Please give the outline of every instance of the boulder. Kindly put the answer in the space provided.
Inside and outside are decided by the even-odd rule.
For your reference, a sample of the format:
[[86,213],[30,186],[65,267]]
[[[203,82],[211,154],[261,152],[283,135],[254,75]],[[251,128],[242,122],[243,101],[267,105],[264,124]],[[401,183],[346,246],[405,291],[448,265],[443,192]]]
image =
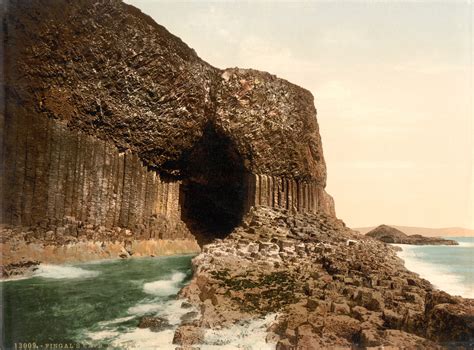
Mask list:
[[203,343],[204,337],[204,330],[198,326],[193,324],[186,324],[180,326],[175,332],[173,339],[173,344],[176,344],[186,346]]
[[140,328],[149,328],[151,331],[156,332],[163,331],[161,330],[172,328],[172,327],[167,320],[161,317],[145,316],[140,319],[138,326]]

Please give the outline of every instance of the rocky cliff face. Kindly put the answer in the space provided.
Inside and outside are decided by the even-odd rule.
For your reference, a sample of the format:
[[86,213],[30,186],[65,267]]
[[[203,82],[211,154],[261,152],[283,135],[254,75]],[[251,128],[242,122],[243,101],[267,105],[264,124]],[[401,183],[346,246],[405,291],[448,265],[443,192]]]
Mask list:
[[29,240],[55,242],[78,239],[120,240],[129,239],[197,239],[202,242],[229,234],[251,207],[262,205],[302,212],[324,212],[335,215],[332,198],[325,192],[326,170],[312,96],[308,91],[270,74],[253,70],[232,69],[220,70],[201,60],[192,49],[136,8],[115,0],[96,1],[35,0],[31,1],[10,1],[3,16],[5,64],[5,113],[3,117],[1,222],[11,226],[7,237],[16,236],[19,227]]
[[473,337],[473,302],[436,292],[431,285],[405,269],[389,247],[368,237],[360,237],[335,218],[333,199],[325,192],[326,170],[312,96],[308,91],[262,71],[236,69],[219,70],[202,61],[191,48],[136,9],[117,0],[11,0],[3,17],[5,64],[5,112],[2,116],[1,169],[2,275],[10,275],[36,267],[39,261],[62,262],[73,259],[82,260],[199,251],[196,240],[203,244],[213,239],[194,260],[194,277],[182,294],[201,311],[196,320],[183,321],[173,341],[185,347],[204,342],[204,331],[275,312],[279,314],[266,339],[280,349],[303,349],[393,346],[422,349],[442,348],[438,343],[455,342],[461,347],[471,346]]

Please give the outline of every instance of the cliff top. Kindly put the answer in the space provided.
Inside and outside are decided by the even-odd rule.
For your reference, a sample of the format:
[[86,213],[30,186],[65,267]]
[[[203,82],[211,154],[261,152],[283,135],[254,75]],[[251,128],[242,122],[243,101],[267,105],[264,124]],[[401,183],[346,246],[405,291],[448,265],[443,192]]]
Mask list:
[[192,148],[203,136],[205,130],[210,126],[234,148],[246,170],[253,173],[283,176],[313,181],[325,186],[326,171],[313,97],[308,91],[268,73],[247,69],[232,68],[220,70],[201,60],[195,51],[139,10],[118,0],[87,1],[51,0],[32,0],[28,1],[10,1],[4,19],[5,34],[6,100],[10,114],[34,114],[61,121],[70,129],[83,131],[104,140],[112,141],[120,151],[130,150],[138,155],[144,163],[162,173],[177,177],[183,176],[183,163]]

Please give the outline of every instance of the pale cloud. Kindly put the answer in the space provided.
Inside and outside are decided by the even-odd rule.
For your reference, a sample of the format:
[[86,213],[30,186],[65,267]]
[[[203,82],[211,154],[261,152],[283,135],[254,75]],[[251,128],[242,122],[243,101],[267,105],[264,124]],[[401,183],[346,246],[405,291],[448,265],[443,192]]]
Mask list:
[[285,67],[295,64],[295,58],[290,49],[277,45],[273,45],[262,38],[255,36],[247,36],[242,39],[239,44],[238,49],[239,60],[249,67],[257,67],[272,72],[285,70]]
[[402,169],[413,169],[417,167],[414,163],[406,161],[398,161],[394,160],[390,161],[385,160],[383,161],[357,161],[347,162],[333,163],[334,168],[352,169],[377,170],[382,170],[387,169],[391,170]]
[[312,90],[317,99],[326,100],[349,100],[347,99],[353,100],[353,95],[354,89],[346,82],[333,80],[329,80],[318,87],[317,90],[314,87]]
[[345,46],[346,47],[355,47],[362,48],[367,47],[370,43],[367,37],[361,32],[355,32],[357,31],[341,28],[333,28],[335,27],[323,30],[320,37],[318,40],[321,44],[323,46],[327,48],[336,46],[337,47]]
[[433,63],[410,61],[412,62],[401,62],[392,66],[393,70],[398,72],[409,73],[425,74],[429,75],[450,74],[469,74],[471,67],[467,65],[447,63]]
[[276,43],[272,43],[265,39],[254,35],[250,35],[242,38],[238,45],[235,59],[239,62],[238,66],[246,68],[251,68],[269,72],[269,73],[277,75],[281,78],[289,80],[294,83],[307,88],[313,76],[318,76],[321,68],[316,62],[308,60],[300,56],[288,47],[283,46]]

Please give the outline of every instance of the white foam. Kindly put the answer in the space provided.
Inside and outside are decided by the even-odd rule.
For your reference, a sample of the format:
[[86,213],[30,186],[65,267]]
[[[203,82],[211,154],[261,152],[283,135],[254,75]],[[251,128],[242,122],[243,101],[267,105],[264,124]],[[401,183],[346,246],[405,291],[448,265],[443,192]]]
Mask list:
[[133,331],[121,334],[112,341],[110,345],[111,348],[128,349],[141,349],[145,350],[150,349],[171,350],[175,350],[176,345],[172,343],[175,331],[173,329],[169,329],[159,332],[153,332],[149,329],[145,329],[136,328]]
[[[150,349],[174,350],[177,346],[172,343],[174,336],[175,330],[181,321],[181,317],[185,314],[192,311],[196,311],[196,308],[182,308],[181,306],[183,299],[178,300],[160,301],[155,303],[141,304],[131,307],[128,311],[133,314],[147,314],[152,312],[161,317],[167,319],[169,324],[173,326],[173,329],[168,329],[158,332],[152,332],[150,329],[132,328],[127,332],[110,330],[103,330],[87,333],[86,336],[89,340],[96,341],[106,340],[110,341],[111,348]],[[130,316],[108,321],[100,322],[100,326],[109,326],[126,321],[137,316]],[[174,276],[176,281],[182,280],[181,277]]]
[[[152,332],[150,329],[132,328],[126,332],[115,330],[106,329],[88,333],[86,335],[88,339],[96,342],[106,340],[110,342],[110,348],[117,348],[174,350],[177,346],[172,343],[176,329],[181,322],[181,317],[187,313],[197,311],[195,308],[182,308],[181,305],[184,299],[177,299],[179,300],[159,301],[155,303],[139,304],[128,309],[129,313],[136,315],[154,313],[158,316],[167,319],[172,328],[157,332]],[[203,350],[216,350],[218,349],[229,350],[237,349],[242,350],[275,350],[275,344],[266,343],[266,330],[271,323],[275,320],[277,314],[271,314],[261,319],[256,319],[226,328],[218,330],[206,330],[203,343],[195,345]],[[101,322],[101,326],[113,326],[118,323],[128,320],[137,316],[130,316],[117,319],[111,321]],[[182,276],[175,275],[174,281],[182,280]]]
[[176,283],[182,282],[185,278],[186,276],[187,275],[181,272],[176,272],[172,274],[171,280]]
[[1,279],[0,278],[0,283],[6,282],[17,281],[31,278],[34,276],[30,275],[32,276],[17,276],[9,277]]
[[103,330],[101,331],[93,332],[89,332],[85,335],[90,339],[96,341],[104,340],[112,338],[117,336],[119,333],[115,331],[107,330]]
[[[474,242],[458,242],[457,248],[458,247],[474,247]],[[457,246],[452,246],[455,247]]]
[[103,321],[98,323],[99,326],[105,326],[112,325],[125,322],[134,318],[136,317],[134,316],[127,316],[129,317],[124,317],[111,320],[107,321]]
[[152,282],[144,284],[144,291],[149,294],[151,294],[159,296],[167,296],[176,294],[179,290],[178,286],[172,281],[170,280],[164,280],[160,281]]
[[237,349],[242,350],[275,350],[276,344],[266,342],[267,329],[276,318],[276,314],[270,314],[261,319],[256,319],[229,327],[218,330],[206,330],[204,338],[204,343],[199,346],[202,350],[214,350],[216,349],[231,350]]
[[181,298],[177,300],[172,300],[165,302],[161,302],[141,304],[136,305],[128,309],[128,313],[136,315],[155,314],[163,318],[167,319],[169,324],[174,325],[178,325],[181,321],[181,317],[190,312],[197,311],[194,307],[190,308],[182,308],[181,305],[183,301]]
[[156,313],[162,310],[162,305],[159,303],[144,303],[142,304],[138,304],[129,308],[128,311],[129,314],[142,315],[152,313]]
[[177,294],[180,288],[178,284],[183,281],[186,276],[183,272],[174,272],[170,279],[164,280],[160,280],[153,282],[145,283],[143,288],[146,293],[155,295],[160,296],[166,296],[173,295]]
[[[271,314],[262,319],[257,319],[247,322],[218,330],[206,330],[203,344],[196,344],[201,350],[215,350],[219,349],[228,350],[274,350],[276,344],[266,343],[266,330],[271,323],[275,318],[275,314]],[[95,340],[103,340],[107,339],[111,341],[110,346],[118,348],[147,349],[173,350],[177,347],[172,343],[176,327],[178,326],[180,316],[185,313],[190,311],[190,309],[184,309],[180,307],[182,300],[175,300],[175,301],[163,304],[163,311],[166,313],[159,316],[176,315],[175,320],[168,318],[169,322],[175,327],[158,332],[153,332],[149,329],[145,329],[135,328],[130,331],[125,333],[121,333],[110,331],[102,331],[88,334],[89,338]]]
[[179,325],[181,322],[181,317],[190,312],[197,312],[197,309],[193,307],[189,308],[182,308],[181,305],[183,301],[182,299],[168,301],[165,305],[162,313],[163,317],[167,318],[168,322],[172,325]]
[[34,270],[33,276],[55,279],[65,279],[84,278],[88,278],[95,277],[100,273],[97,271],[92,271],[83,269],[78,267],[58,265],[41,264],[35,272]]
[[418,274],[432,283],[434,287],[453,295],[457,295],[468,298],[474,298],[474,289],[463,284],[463,278],[449,270],[440,266],[423,261],[424,254],[420,252],[414,247],[401,244],[393,244],[403,249],[396,254],[403,260],[407,269]]

